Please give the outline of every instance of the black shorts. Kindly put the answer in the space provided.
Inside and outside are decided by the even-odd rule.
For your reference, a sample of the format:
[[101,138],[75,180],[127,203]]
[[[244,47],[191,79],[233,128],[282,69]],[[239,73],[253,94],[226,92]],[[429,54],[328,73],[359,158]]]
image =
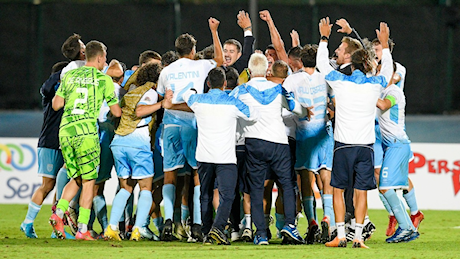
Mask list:
[[336,141],[334,148],[333,164],[331,178],[331,186],[341,189],[350,188],[361,190],[371,190],[377,188],[374,173],[374,159],[373,144],[359,145],[353,145],[341,143]]

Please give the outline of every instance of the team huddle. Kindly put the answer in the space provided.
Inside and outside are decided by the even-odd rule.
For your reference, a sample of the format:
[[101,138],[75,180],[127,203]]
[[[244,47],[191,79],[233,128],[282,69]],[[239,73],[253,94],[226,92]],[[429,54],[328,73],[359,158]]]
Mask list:
[[[364,244],[376,230],[367,213],[367,191],[378,188],[380,198],[389,214],[389,222],[386,232],[388,243],[409,242],[420,237],[418,228],[425,215],[418,210],[414,187],[408,176],[408,164],[413,156],[405,129],[404,66],[393,61],[391,53],[393,46],[388,25],[381,22],[375,40],[362,39],[344,18],[337,20],[338,32],[346,34],[332,56],[329,56],[328,43],[333,25],[327,16],[319,21],[320,43],[301,46],[299,35],[294,29],[291,33],[292,47],[287,51],[268,10],[258,12],[261,19],[267,23],[272,43],[263,52],[254,48],[251,19],[245,11],[238,12],[237,23],[245,33],[243,45],[233,38],[221,43],[218,33],[219,21],[213,17],[208,19],[213,45],[196,52],[196,40],[191,34],[182,34],[175,41],[175,51],[169,51],[162,55],[150,50],[140,53],[139,63],[128,70],[124,63],[114,59],[107,64],[107,48],[103,43],[93,40],[84,45],[79,34],[72,35],[62,44],[61,52],[70,61],[56,63],[49,78],[40,89],[44,111],[44,121],[38,144],[39,173],[43,178],[42,186],[33,194],[26,217],[20,228],[28,238],[37,238],[33,224],[46,196],[56,187],[55,202],[49,222],[52,227],[52,237],[63,239],[94,240],[175,240],[228,245],[236,241],[252,242],[256,245],[268,245],[273,235],[282,239],[282,244],[305,244],[322,243],[329,247],[346,247],[349,241],[354,248],[369,248]],[[117,174],[119,186],[108,219],[104,188],[114,166]],[[303,210],[309,223],[305,238],[297,228],[297,220]],[[324,216],[320,221],[316,213],[315,185],[320,192]],[[275,183],[279,191],[275,204],[275,220],[270,214],[272,206],[272,191]],[[396,192],[400,188],[411,213],[406,212],[404,204]],[[133,191],[137,184],[139,191],[135,213]],[[99,235],[93,229],[96,218],[103,229]],[[269,228],[275,222],[277,233],[272,235]],[[157,232],[149,229],[152,222]],[[159,209],[163,201],[164,213]]]

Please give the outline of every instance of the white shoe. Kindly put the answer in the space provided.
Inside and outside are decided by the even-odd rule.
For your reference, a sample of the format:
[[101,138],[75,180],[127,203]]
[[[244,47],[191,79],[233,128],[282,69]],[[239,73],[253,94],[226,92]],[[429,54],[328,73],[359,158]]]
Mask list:
[[234,232],[231,233],[231,242],[233,242],[241,240],[241,236],[239,232],[234,231]]

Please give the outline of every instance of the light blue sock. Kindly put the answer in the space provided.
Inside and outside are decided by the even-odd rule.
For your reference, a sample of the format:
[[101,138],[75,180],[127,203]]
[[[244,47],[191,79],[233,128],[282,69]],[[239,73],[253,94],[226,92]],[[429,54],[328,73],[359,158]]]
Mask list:
[[415,195],[415,188],[412,189],[412,190],[407,193],[403,194],[403,196],[406,201],[406,202],[410,209],[411,215],[415,215],[418,211],[418,207]]
[[188,206],[181,204],[181,222],[182,220],[185,224],[185,222],[189,216],[190,215],[189,208]]
[[[412,229],[412,230],[416,231],[417,230],[413,224],[410,218],[409,214],[404,214],[405,218],[406,218],[406,222],[409,223],[409,224]],[[404,209],[405,213],[407,213],[406,211],[406,207],[401,199],[400,198],[400,203],[402,208]]]
[[379,197],[388,213],[393,216],[395,215],[393,213],[391,207],[388,203],[384,195],[379,192]]
[[276,222],[275,225],[278,230],[280,230],[284,227],[285,223],[285,218],[284,214],[275,213]]
[[145,222],[145,219],[148,217],[149,213],[152,203],[153,200],[151,191],[146,190],[142,190],[139,197],[137,209],[137,214],[136,221],[134,226],[138,227],[142,227]]
[[127,191],[128,190],[122,188],[119,191],[116,195],[113,201],[112,206],[109,224],[114,226],[118,226],[118,223],[123,215],[126,204],[131,194],[131,193]]
[[131,193],[126,204],[123,216],[122,217],[120,220],[125,222],[125,225],[129,225],[131,221],[133,215],[134,205],[134,197],[133,193]]
[[58,201],[61,197],[63,190],[65,186],[69,181],[68,177],[67,176],[67,169],[65,168],[61,168],[58,173],[56,179],[56,200]]
[[196,224],[201,224],[201,215],[200,196],[200,185],[198,185],[194,187],[193,204],[194,208],[193,209],[193,223]]
[[408,215],[403,206],[400,199],[394,190],[387,190],[389,191],[385,192],[384,196],[387,200],[394,214],[400,228],[405,229],[410,229],[411,227],[409,223],[410,223],[410,218],[409,220]]
[[333,207],[333,198],[332,194],[326,194],[322,195],[323,206],[324,212],[324,216],[330,217],[329,218],[330,222],[330,226],[335,226],[335,221]]
[[181,219],[181,209],[179,208],[174,208],[173,218],[173,222],[175,223],[179,223]]
[[102,230],[105,230],[108,224],[107,214],[107,210],[105,198],[103,195],[98,195],[93,198],[93,208],[95,212],[97,218],[102,228]]
[[302,202],[304,207],[304,211],[306,215],[307,219],[307,221],[309,224],[311,220],[315,219],[314,209],[313,204],[314,200],[314,196],[305,196],[307,197],[303,197]]
[[31,201],[30,202],[28,206],[28,209],[26,217],[24,221],[24,223],[28,224],[29,223],[33,223],[37,216],[41,208],[41,205],[39,205]]
[[169,219],[173,220],[175,193],[176,187],[172,184],[165,184],[162,189],[164,207],[165,217],[166,220]]

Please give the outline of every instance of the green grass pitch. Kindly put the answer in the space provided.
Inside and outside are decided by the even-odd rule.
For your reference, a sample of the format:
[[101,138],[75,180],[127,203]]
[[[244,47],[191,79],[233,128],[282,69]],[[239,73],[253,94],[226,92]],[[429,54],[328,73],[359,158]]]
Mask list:
[[[27,211],[27,205],[0,205],[0,258],[98,258],[149,258],[153,259],[162,258],[237,258],[241,259],[262,258],[278,259],[291,258],[338,258],[342,259],[397,258],[460,258],[460,211],[424,211],[425,218],[420,227],[421,238],[409,243],[387,244],[384,240],[388,218],[385,210],[369,210],[371,220],[376,224],[377,229],[371,239],[366,243],[371,249],[353,249],[349,243],[348,248],[326,248],[323,244],[307,245],[280,245],[280,239],[272,239],[269,246],[255,246],[250,243],[235,242],[230,246],[206,246],[199,244],[182,242],[124,241],[120,242],[102,241],[87,241],[59,240],[49,238],[52,230],[47,221],[50,214],[50,205],[44,205],[35,222],[35,229],[40,239],[27,239],[19,229],[20,224],[23,220]],[[307,225],[305,218],[299,220],[299,231],[305,232]],[[277,229],[271,225],[271,230],[274,235]],[[96,224],[96,231],[100,231],[100,227]],[[322,214],[319,210],[317,214]]]

